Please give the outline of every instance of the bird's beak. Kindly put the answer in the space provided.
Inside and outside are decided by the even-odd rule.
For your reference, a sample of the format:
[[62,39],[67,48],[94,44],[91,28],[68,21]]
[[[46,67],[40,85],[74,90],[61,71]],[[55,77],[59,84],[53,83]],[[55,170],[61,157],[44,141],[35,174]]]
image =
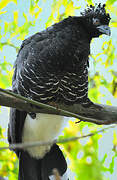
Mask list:
[[109,36],[111,35],[111,31],[109,26],[105,25],[101,25],[96,28],[103,34],[105,34]]

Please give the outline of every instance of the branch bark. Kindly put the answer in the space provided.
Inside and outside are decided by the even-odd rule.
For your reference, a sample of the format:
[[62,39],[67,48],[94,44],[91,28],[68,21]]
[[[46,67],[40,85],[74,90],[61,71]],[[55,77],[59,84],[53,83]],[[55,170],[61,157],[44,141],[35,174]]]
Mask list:
[[11,91],[5,90],[0,88],[0,105],[3,106],[9,107],[16,108],[23,111],[41,113],[53,114],[65,116],[70,117],[74,117],[80,119],[80,121],[90,122],[101,125],[108,124],[116,124],[117,122],[117,107],[113,106],[104,105],[100,104],[92,104],[90,107],[86,108],[79,104],[75,104],[71,106],[60,104],[59,107],[56,108],[56,107],[41,103],[31,100],[19,95],[15,94]]

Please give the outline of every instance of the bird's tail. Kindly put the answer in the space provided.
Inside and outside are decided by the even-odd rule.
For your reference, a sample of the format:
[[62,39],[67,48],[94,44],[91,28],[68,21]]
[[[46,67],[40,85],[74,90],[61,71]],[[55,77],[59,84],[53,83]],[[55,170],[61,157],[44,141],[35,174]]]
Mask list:
[[45,155],[43,159],[35,159],[31,157],[30,156],[28,153],[23,151],[19,153],[19,180],[53,180],[55,179],[53,173],[53,169],[57,169],[60,175],[62,180],[68,180],[66,173],[67,169],[67,164],[63,155],[61,151],[58,146],[59,145],[54,144],[51,149],[50,152]]

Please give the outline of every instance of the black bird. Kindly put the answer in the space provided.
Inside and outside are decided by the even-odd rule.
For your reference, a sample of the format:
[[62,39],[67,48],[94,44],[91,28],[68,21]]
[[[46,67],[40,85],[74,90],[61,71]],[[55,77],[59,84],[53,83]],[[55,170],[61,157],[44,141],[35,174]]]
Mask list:
[[[110,30],[109,26],[110,16],[106,12],[105,5],[100,4],[95,7],[91,5],[79,16],[71,16],[55,24],[43,31],[37,33],[25,40],[24,40],[18,53],[14,68],[15,68],[13,78],[12,86],[13,92],[34,100],[44,103],[54,103],[58,105],[61,103],[64,104],[71,105],[75,103],[79,103],[86,107],[90,106],[92,103],[88,97],[88,69],[89,63],[90,45],[92,38],[98,37],[103,34],[110,35]],[[38,114],[24,112],[11,107],[10,115],[9,130],[9,143],[15,143],[41,141],[54,140],[62,130],[62,127],[64,120],[62,116],[43,114],[36,113]],[[15,151],[19,158],[19,180],[52,180],[53,178],[52,169],[57,168],[63,180],[69,180],[66,173],[67,169],[67,165],[64,157],[58,145],[55,144],[48,146],[26,148],[23,150],[15,150]]]

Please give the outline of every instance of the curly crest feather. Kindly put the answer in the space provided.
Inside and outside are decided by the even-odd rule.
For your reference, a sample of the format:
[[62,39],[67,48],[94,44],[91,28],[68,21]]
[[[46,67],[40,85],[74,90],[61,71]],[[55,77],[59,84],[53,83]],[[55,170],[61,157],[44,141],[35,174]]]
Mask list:
[[101,5],[101,4],[100,2],[97,6],[97,3],[94,7],[93,5],[88,6],[87,10],[86,8],[84,12],[81,12],[81,15],[84,16],[89,16],[100,17],[101,18],[102,17],[106,24],[109,24],[111,18],[110,17],[109,13],[106,13],[106,8],[105,10],[106,4]]

